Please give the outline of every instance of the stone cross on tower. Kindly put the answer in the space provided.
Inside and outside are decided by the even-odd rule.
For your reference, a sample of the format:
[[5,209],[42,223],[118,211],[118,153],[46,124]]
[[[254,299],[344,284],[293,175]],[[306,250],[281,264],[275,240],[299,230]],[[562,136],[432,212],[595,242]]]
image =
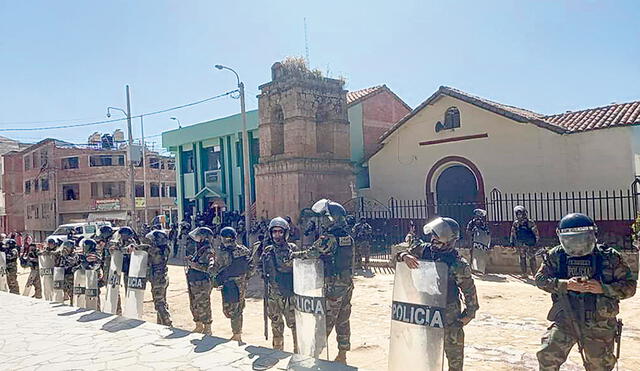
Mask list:
[[353,169],[350,156],[350,130],[347,112],[346,92],[343,88],[344,81],[322,77],[295,63],[276,63],[272,67],[272,81],[260,86],[259,111],[260,160],[256,168],[256,215],[272,217],[289,215],[296,220],[301,209],[309,207],[319,198],[329,198],[341,203],[351,199],[350,183],[354,182]]

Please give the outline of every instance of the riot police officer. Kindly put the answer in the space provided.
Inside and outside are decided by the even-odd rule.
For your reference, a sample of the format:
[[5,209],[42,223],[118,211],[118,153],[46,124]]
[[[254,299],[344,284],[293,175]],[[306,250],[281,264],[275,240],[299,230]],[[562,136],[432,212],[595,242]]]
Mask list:
[[271,322],[274,349],[283,350],[284,346],[284,322],[291,329],[294,341],[294,352],[297,351],[293,289],[293,260],[292,253],[297,249],[295,244],[287,242],[289,231],[289,224],[282,217],[276,217],[269,222],[268,230],[272,243],[264,248],[258,268],[265,282],[265,295],[264,299],[267,303],[267,314]]
[[212,288],[211,277],[208,271],[209,262],[213,256],[213,243],[214,233],[207,227],[198,227],[189,233],[189,237],[196,243],[196,249],[193,255],[186,256],[186,261],[188,265],[187,272],[187,281],[191,312],[196,326],[193,331],[211,335],[211,326],[212,320],[210,296]]
[[214,287],[221,287],[223,310],[224,315],[231,320],[231,326],[233,334],[231,340],[242,341],[241,337],[243,320],[243,310],[245,306],[245,297],[247,286],[247,282],[250,275],[251,265],[251,251],[243,245],[237,242],[239,236],[234,228],[230,227],[223,227],[220,232],[221,245],[214,247],[213,257],[209,263],[209,272],[213,278]]
[[55,266],[58,267],[64,268],[64,279],[63,290],[65,294],[65,299],[69,297],[70,305],[73,305],[74,268],[79,264],[79,257],[75,251],[75,243],[71,240],[67,240],[62,243],[61,248],[56,252]]
[[166,295],[168,284],[168,269],[167,265],[170,253],[169,239],[166,233],[160,230],[153,230],[144,237],[152,244],[148,245],[141,245],[139,248],[148,252],[148,270],[150,279],[152,296],[155,308],[157,312],[157,323],[168,326],[172,326]]
[[[448,361],[449,371],[462,370],[464,358],[464,333],[463,326],[467,325],[474,317],[479,307],[476,290],[469,265],[465,259],[459,255],[455,248],[456,243],[460,236],[460,226],[454,219],[443,217],[439,217],[423,226],[423,233],[430,239],[427,243],[415,239],[407,251],[402,251],[397,254],[396,261],[403,261],[409,268],[414,269],[419,267],[418,259],[443,262],[448,265],[448,278],[449,286],[447,292],[447,303],[445,311],[444,336],[445,340],[444,348]],[[461,296],[464,300],[465,309],[462,310]]]
[[6,239],[0,243],[0,251],[4,252],[6,259],[6,266],[7,282],[9,289],[10,293],[19,294],[19,287],[17,279],[17,263],[19,252],[17,244],[14,239]]
[[594,222],[589,216],[579,213],[571,213],[562,218],[556,231],[561,244],[553,248],[545,255],[543,262],[535,277],[537,287],[552,294],[553,304],[547,318],[553,322],[542,339],[542,345],[537,354],[540,370],[558,370],[565,361],[572,347],[577,343],[582,356],[585,370],[612,370],[616,362],[614,354],[614,340],[622,325],[615,319],[619,309],[619,301],[633,296],[636,290],[637,280],[633,278],[631,270],[617,251],[604,245],[597,244],[596,232],[597,228]]

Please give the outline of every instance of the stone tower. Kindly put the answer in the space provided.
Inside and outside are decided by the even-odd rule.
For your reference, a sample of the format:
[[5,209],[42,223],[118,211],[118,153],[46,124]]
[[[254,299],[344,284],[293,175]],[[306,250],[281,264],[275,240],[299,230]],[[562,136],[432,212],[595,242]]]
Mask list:
[[350,156],[350,130],[347,112],[346,92],[343,88],[343,81],[322,77],[295,63],[278,63],[272,65],[272,81],[259,86],[259,117],[260,159],[256,169],[256,216],[272,217],[289,215],[296,220],[301,209],[309,206],[322,197],[344,203],[352,197],[351,188],[354,181],[353,169]]

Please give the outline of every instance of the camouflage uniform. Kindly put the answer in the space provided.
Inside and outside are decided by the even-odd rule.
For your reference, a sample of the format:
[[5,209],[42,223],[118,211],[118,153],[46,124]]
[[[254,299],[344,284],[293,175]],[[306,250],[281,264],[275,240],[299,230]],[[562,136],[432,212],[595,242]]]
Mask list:
[[267,283],[268,292],[267,301],[268,316],[271,320],[271,324],[273,336],[273,347],[277,349],[282,349],[284,338],[284,323],[291,329],[294,341],[294,349],[296,338],[293,284],[293,263],[292,252],[296,250],[296,244],[285,242],[281,244],[273,244],[266,247],[261,257],[258,269]]
[[197,250],[194,256],[191,256],[189,260],[190,266],[187,272],[187,279],[190,303],[190,307],[194,322],[209,325],[212,323],[212,317],[210,297],[212,288],[211,280],[208,271],[208,265],[212,256],[211,245],[209,242],[203,242],[197,246]]
[[[461,318],[466,317],[474,318],[479,306],[475,285],[471,273],[470,267],[466,260],[454,250],[444,251],[431,250],[431,244],[419,242],[411,245],[408,251],[398,253],[397,261],[402,261],[405,254],[409,254],[419,259],[445,262],[448,267],[448,276],[447,303],[445,311],[445,319],[444,348],[447,358],[449,371],[462,370],[464,361],[464,334],[463,325],[460,321]],[[460,295],[464,298],[465,309],[462,310]]]
[[535,246],[540,237],[535,222],[526,217],[521,219],[517,219],[513,222],[510,235],[510,243],[518,249],[521,271],[523,274],[527,274],[527,261],[529,264],[532,274],[535,274],[537,267],[536,255],[537,249]]
[[371,245],[372,229],[370,225],[366,222],[359,222],[354,225],[352,231],[352,235],[355,241],[355,264],[357,268],[362,267],[362,259],[364,256],[365,262],[363,266],[368,267],[370,257],[371,249]]
[[163,325],[172,326],[171,318],[166,298],[166,294],[168,285],[168,272],[167,263],[171,252],[168,245],[159,246],[153,245],[141,245],[136,248],[148,252],[148,264],[147,275],[151,286],[151,290],[154,306],[157,312],[157,323]]
[[320,237],[310,249],[294,253],[293,256],[302,258],[315,256],[319,252],[319,257],[324,263],[325,282],[324,289],[326,301],[326,332],[328,336],[335,325],[338,347],[339,351],[350,351],[350,326],[351,300],[354,286],[353,281],[353,259],[354,241],[342,227],[336,227],[329,230],[327,234]]
[[[557,370],[566,360],[571,349],[578,339],[577,335],[573,329],[572,322],[577,322],[583,335],[584,352],[589,370],[612,370],[616,362],[614,354],[614,338],[617,324],[616,317],[619,311],[619,301],[631,297],[635,294],[637,282],[633,277],[631,270],[617,251],[599,244],[590,255],[575,258],[568,256],[562,246],[557,246],[549,251],[535,277],[537,287],[552,294],[553,304],[547,318],[553,322],[542,339],[542,345],[537,354],[540,370]],[[600,281],[604,294],[580,293],[567,290],[567,283],[561,280],[582,276],[586,276]],[[566,295],[574,313],[572,315],[565,312],[560,301],[560,295]]]
[[6,258],[6,267],[7,283],[9,288],[9,292],[15,294],[19,294],[19,287],[17,279],[17,262],[19,253],[17,248],[9,248],[6,244],[5,240],[5,244],[1,244],[0,252],[1,251],[5,252]]
[[68,298],[70,301],[70,305],[73,305],[73,291],[74,277],[73,268],[79,264],[79,258],[75,251],[67,255],[62,253],[64,252],[60,251],[56,252],[55,261],[55,267],[60,267],[64,268],[64,281],[63,290],[65,294],[65,298]]
[[225,316],[231,320],[232,331],[234,335],[238,335],[242,333],[243,316],[243,310],[245,306],[245,298],[247,283],[251,270],[251,251],[243,245],[238,244],[233,247],[225,247],[221,245],[214,249],[214,257],[209,264],[209,272],[214,279],[214,287],[222,287],[221,291],[223,302],[223,312]]
[[30,267],[30,273],[27,280],[25,286],[25,292],[31,286],[33,286],[35,290],[33,297],[40,299],[42,298],[42,287],[39,272],[39,268],[38,253],[35,246],[30,246],[23,263],[23,258],[20,258],[23,268]]

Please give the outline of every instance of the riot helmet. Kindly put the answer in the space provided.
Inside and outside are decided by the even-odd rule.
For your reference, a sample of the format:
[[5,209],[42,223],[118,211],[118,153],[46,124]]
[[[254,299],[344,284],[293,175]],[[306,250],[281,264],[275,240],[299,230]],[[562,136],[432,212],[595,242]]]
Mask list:
[[514,216],[517,218],[523,218],[527,217],[527,211],[525,207],[521,205],[516,205],[513,210],[514,212]]
[[594,221],[587,215],[580,213],[571,213],[561,218],[556,232],[559,238],[561,244],[568,256],[577,257],[584,256],[590,254],[595,246],[597,241],[596,237],[597,227]]
[[346,219],[347,213],[343,206],[336,202],[332,201],[328,199],[321,199],[314,204],[311,209],[322,217],[321,222],[324,228],[329,229],[337,227],[344,227],[346,224]]
[[101,240],[105,241],[113,236],[114,232],[113,228],[111,226],[107,225],[103,225],[99,227],[99,232],[98,236]]
[[152,230],[152,231],[146,234],[145,237],[147,239],[155,246],[164,246],[168,245],[168,237],[165,232],[164,232],[160,230]]
[[486,217],[487,215],[487,211],[483,209],[474,209],[473,212],[474,215],[478,217]]
[[272,219],[269,223],[268,227],[269,235],[274,242],[280,242],[280,240],[277,241],[273,238],[272,231],[275,228],[279,228],[283,230],[283,241],[286,241],[289,235],[290,229],[289,224],[284,218],[280,217],[277,217]]
[[17,243],[16,243],[15,239],[14,239],[8,238],[10,239],[6,239],[2,242],[4,242],[5,248],[10,249],[15,248],[17,247]]
[[84,239],[83,242],[83,252],[85,255],[88,254],[95,254],[97,251],[97,246],[96,242],[92,239]]
[[456,242],[460,236],[460,226],[454,219],[446,217],[439,217],[424,225],[423,230],[424,234],[431,236],[432,247],[438,250],[445,250],[454,248]]
[[65,256],[71,254],[75,249],[75,245],[73,241],[69,240],[65,241],[64,241],[61,246],[61,254]]
[[132,228],[128,226],[123,226],[125,227],[121,227],[118,231],[119,238],[120,240],[123,244],[128,242],[134,239],[136,234],[135,235],[135,231]]
[[230,246],[235,245],[235,242],[237,238],[237,234],[236,230],[232,227],[228,227],[221,228],[220,233],[221,241],[224,246]]
[[213,232],[210,228],[206,227],[199,227],[188,233],[189,237],[195,241],[199,243],[200,243],[206,240],[210,241],[214,236]]

